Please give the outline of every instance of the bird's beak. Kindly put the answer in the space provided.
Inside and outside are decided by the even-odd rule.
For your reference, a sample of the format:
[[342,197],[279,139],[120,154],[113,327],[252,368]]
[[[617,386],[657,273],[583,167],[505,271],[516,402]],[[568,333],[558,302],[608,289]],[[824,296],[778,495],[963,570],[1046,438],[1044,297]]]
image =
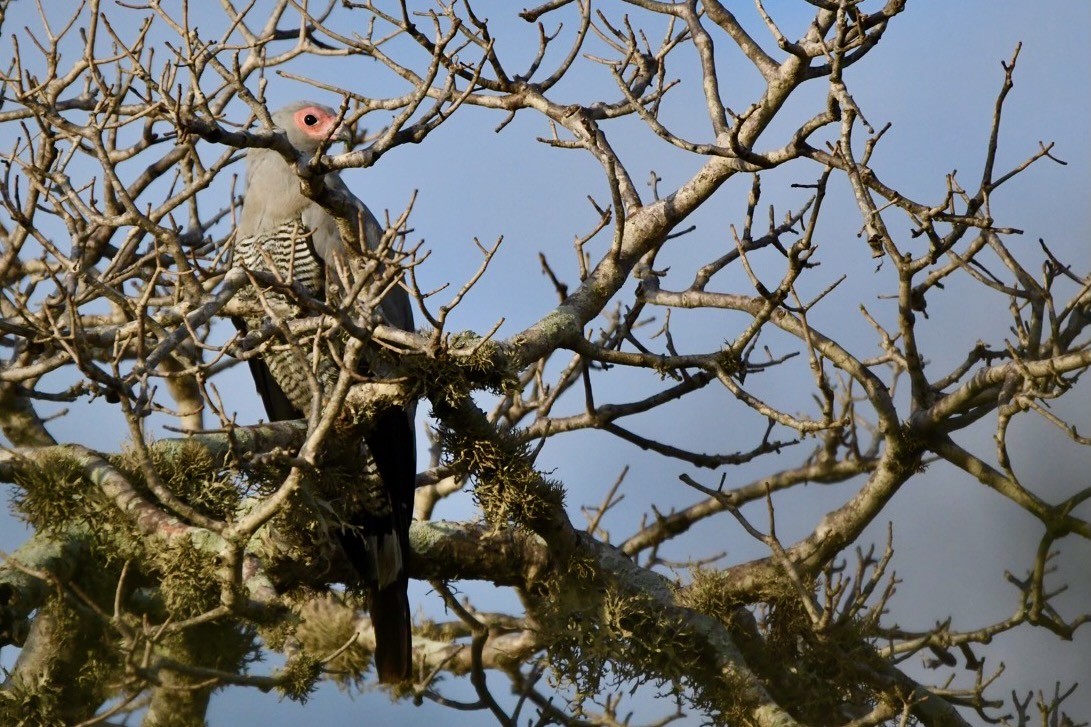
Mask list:
[[347,144],[351,142],[352,138],[350,130],[346,125],[342,123],[337,126],[334,130],[331,139],[333,141],[340,141]]

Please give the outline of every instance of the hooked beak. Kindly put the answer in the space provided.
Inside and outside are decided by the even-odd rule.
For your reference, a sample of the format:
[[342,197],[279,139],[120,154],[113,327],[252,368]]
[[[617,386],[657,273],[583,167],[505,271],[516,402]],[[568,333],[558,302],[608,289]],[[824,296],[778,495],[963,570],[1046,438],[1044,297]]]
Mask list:
[[334,130],[331,136],[331,141],[340,141],[349,144],[352,140],[352,135],[350,130],[342,121]]

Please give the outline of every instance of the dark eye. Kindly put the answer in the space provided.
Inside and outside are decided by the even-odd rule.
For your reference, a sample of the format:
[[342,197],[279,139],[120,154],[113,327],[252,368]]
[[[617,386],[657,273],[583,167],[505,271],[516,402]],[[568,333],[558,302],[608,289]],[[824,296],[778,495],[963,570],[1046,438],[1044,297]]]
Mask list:
[[313,114],[306,114],[303,119],[305,126],[312,127],[318,124],[319,120],[317,116]]

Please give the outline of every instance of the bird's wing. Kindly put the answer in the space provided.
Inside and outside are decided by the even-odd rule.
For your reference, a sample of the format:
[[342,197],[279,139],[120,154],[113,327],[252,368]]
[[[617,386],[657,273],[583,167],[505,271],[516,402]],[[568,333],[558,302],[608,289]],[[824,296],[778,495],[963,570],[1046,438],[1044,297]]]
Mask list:
[[[304,226],[313,231],[312,242],[316,255],[328,264],[344,252],[344,245],[334,219],[316,203],[312,203],[301,213]],[[384,297],[380,307],[380,313],[387,323],[403,330],[413,331],[414,324],[411,301],[408,293],[402,286],[397,286]],[[366,242],[371,249],[377,249],[383,234],[384,228],[368,207],[357,199],[356,203],[363,223]],[[326,177],[326,183],[335,191],[348,193],[347,187],[339,175],[331,174]]]
[[[282,389],[277,383],[265,361],[258,357],[252,357],[246,361],[256,388],[262,399],[269,422],[288,421],[301,418],[305,415],[295,408]],[[249,330],[243,318],[233,317],[232,322],[239,331],[244,334]]]

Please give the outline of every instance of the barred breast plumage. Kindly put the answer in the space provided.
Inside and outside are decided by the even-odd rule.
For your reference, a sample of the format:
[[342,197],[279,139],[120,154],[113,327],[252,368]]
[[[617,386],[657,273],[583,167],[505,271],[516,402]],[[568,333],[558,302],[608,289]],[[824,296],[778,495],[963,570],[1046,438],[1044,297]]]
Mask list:
[[[314,251],[313,232],[305,227],[301,219],[294,219],[284,223],[265,234],[247,236],[235,242],[236,263],[250,270],[274,273],[283,280],[297,282],[311,296],[322,299],[325,282],[324,264]],[[310,359],[302,352],[314,350],[313,338],[302,340],[297,348],[274,344],[263,358],[273,377],[293,406],[302,412],[307,412],[310,407],[312,392],[307,371],[315,372],[321,387],[326,390],[336,382],[338,369],[328,355]],[[301,314],[300,308],[285,295],[271,290],[265,290],[260,293],[277,308],[287,311],[286,319],[298,318]],[[246,327],[252,330],[260,329],[267,321],[262,318],[247,318]],[[246,295],[256,300],[259,292],[251,290]]]

